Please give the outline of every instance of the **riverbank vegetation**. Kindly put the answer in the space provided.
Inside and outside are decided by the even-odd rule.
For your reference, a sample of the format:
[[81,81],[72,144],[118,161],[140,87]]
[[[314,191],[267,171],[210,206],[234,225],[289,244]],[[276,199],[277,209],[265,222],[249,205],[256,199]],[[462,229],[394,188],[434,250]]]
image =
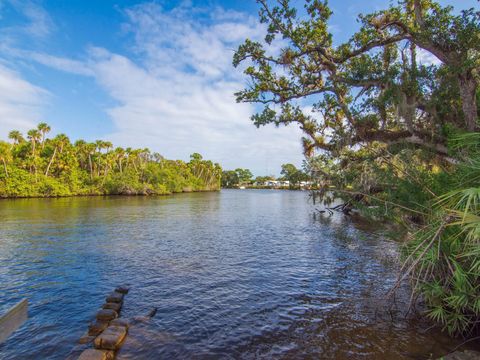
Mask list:
[[91,143],[79,140],[72,144],[66,135],[60,134],[52,138],[47,137],[51,127],[42,122],[38,127],[27,132],[26,137],[18,131],[14,130],[9,133],[10,142],[0,141],[0,197],[43,197],[85,195],[142,195],[165,194],[190,191],[220,190],[221,166],[205,160],[199,153],[192,154],[189,162],[178,160],[167,160],[157,153],[151,153],[149,149],[115,148],[110,142],[101,140]]
[[234,54],[234,66],[243,66],[250,85],[236,94],[238,101],[261,104],[262,110],[252,117],[255,126],[297,124],[304,131],[303,145],[310,173],[324,186],[335,186],[336,194],[345,200],[344,211],[356,208],[377,219],[390,219],[403,225],[409,234],[404,253],[404,264],[398,283],[409,278],[413,289],[413,301],[423,302],[427,309],[426,315],[452,334],[472,335],[480,330],[480,156],[479,114],[480,40],[480,12],[474,9],[455,10],[429,0],[411,0],[399,1],[384,10],[359,16],[360,29],[345,43],[337,43],[329,31],[332,12],[325,1],[306,1],[304,9],[296,9],[287,1],[279,1],[271,7],[267,1],[258,0],[260,7],[260,21],[266,24],[268,32],[263,42],[245,41]]
[[249,169],[238,168],[235,170],[226,170],[222,172],[222,178],[221,183],[223,188],[236,188],[240,187],[253,188],[279,188],[296,189],[310,187],[313,183],[310,176],[301,169],[298,169],[295,165],[288,163],[281,166],[281,175],[278,179],[273,175],[252,177],[254,176]]
[[226,170],[222,171],[221,184],[223,188],[235,188],[247,184],[251,183],[253,175],[249,169],[238,168],[234,170]]

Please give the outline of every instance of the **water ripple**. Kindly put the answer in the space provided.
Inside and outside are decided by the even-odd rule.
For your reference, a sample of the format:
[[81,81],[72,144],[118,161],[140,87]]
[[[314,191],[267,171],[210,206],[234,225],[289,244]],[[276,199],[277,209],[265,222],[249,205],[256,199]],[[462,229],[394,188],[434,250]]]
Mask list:
[[5,343],[0,345],[0,359],[63,359],[69,355],[108,292],[118,283],[132,284],[123,312],[125,316],[142,315],[153,307],[159,308],[156,317],[131,329],[129,337],[118,355],[118,359],[319,359],[426,359],[452,347],[457,343],[434,330],[424,331],[428,324],[402,318],[408,298],[400,296],[395,309],[389,310],[391,304],[382,299],[395,280],[398,244],[383,238],[379,230],[337,215],[330,218],[312,218],[313,209],[304,192],[245,190],[151,198],[132,197],[49,199],[0,201],[0,313],[25,296],[31,303],[29,321]]

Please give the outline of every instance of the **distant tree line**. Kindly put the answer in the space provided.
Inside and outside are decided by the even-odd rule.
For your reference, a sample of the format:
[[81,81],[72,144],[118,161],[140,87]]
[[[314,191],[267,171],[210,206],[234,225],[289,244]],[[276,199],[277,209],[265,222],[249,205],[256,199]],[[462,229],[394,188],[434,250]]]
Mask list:
[[30,197],[115,194],[136,195],[164,194],[188,191],[219,190],[222,171],[220,165],[204,160],[199,153],[192,154],[189,162],[178,160],[168,160],[159,154],[146,149],[114,147],[111,142],[99,140],[94,142],[79,140],[74,143],[63,133],[51,138],[46,137],[52,128],[45,123],[40,123],[38,127],[27,132],[26,137],[16,129],[9,133],[10,142],[0,141],[0,197]]
[[254,178],[252,172],[248,169],[238,168],[234,170],[226,170],[222,172],[221,185],[225,188],[235,188],[241,186],[251,186],[255,184],[257,185],[276,180],[281,181],[288,181],[291,188],[297,188],[301,181],[305,181],[310,180],[310,176],[302,170],[297,168],[295,165],[289,163],[281,165],[281,177],[277,178],[273,175],[265,176],[258,176]]

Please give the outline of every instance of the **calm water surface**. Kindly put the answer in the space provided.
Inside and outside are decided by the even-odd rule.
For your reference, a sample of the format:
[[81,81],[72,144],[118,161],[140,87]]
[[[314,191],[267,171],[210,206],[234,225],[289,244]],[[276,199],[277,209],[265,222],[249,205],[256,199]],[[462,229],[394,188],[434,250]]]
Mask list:
[[384,238],[381,231],[357,224],[339,215],[329,218],[313,218],[314,209],[305,192],[246,190],[226,190],[219,193],[203,193],[151,198],[130,197],[0,200],[0,313],[25,296],[31,301],[29,321],[5,343],[0,345],[0,359],[63,359],[78,353],[77,342],[108,293],[118,284],[132,284],[122,314],[127,317],[145,314],[152,307],[158,307],[158,313],[150,322],[138,325],[118,355],[120,359],[425,359],[445,353],[457,344],[424,324],[403,317],[406,299],[399,295],[396,308],[382,299],[395,279],[397,244]]

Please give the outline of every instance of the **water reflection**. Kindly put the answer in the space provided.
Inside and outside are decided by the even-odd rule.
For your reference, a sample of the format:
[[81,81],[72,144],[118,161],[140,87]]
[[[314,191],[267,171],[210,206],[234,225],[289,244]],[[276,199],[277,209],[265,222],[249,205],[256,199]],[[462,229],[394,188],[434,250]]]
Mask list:
[[0,201],[0,312],[23,297],[28,297],[32,304],[29,322],[0,348],[0,359],[46,358],[63,359],[69,355],[106,294],[115,285],[126,282],[132,285],[123,313],[126,317],[143,314],[153,306],[159,308],[156,317],[132,330],[131,336],[118,355],[120,359],[223,358],[309,358],[428,359],[431,353],[437,356],[457,343],[433,330],[424,332],[428,325],[403,319],[409,296],[398,296],[396,307],[382,299],[395,279],[397,243],[383,239],[381,231],[336,215],[329,217],[312,217],[314,212],[305,192],[244,190],[150,198],[136,197],[41,199]]

